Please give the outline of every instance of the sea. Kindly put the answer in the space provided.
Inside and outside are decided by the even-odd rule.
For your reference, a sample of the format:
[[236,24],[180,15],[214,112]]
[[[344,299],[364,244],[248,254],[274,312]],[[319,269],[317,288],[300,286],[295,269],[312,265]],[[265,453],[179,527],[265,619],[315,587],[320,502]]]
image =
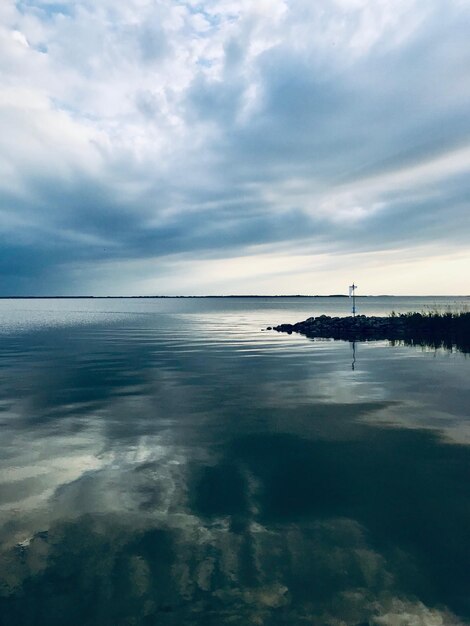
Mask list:
[[[0,299],[0,626],[193,626],[247,625],[270,626],[438,626],[470,624],[470,358],[460,351],[384,341],[353,342],[289,335],[266,330],[269,325],[298,322],[314,315],[349,315],[351,302],[341,297],[215,298]],[[383,297],[357,297],[358,314],[388,315],[392,312],[469,310],[469,297]]]

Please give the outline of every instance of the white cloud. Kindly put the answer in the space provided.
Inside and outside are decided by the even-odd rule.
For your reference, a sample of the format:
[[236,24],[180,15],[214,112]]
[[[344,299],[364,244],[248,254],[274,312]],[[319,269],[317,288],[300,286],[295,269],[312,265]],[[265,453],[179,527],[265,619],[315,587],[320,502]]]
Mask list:
[[[254,245],[283,246],[301,252],[324,254],[326,240],[332,242],[331,254],[344,247],[350,233],[355,235],[364,251],[412,247],[412,229],[418,248],[426,238],[461,246],[462,233],[468,228],[465,178],[470,165],[469,87],[466,76],[470,55],[467,33],[470,15],[467,2],[378,1],[346,0],[250,2],[243,0],[184,2],[134,0],[125,3],[80,1],[75,3],[23,2],[17,6],[9,0],[0,8],[0,156],[2,205],[17,227],[18,255],[25,256],[21,241],[44,251],[44,239],[35,242],[35,232],[53,232],[57,241],[68,241],[75,229],[77,242],[110,241],[110,247],[120,251],[118,262],[151,259],[174,252],[197,260],[201,255],[243,259]],[[43,264],[60,267],[63,275],[86,256],[105,271],[98,243],[45,255]],[[259,263],[253,270],[251,285],[264,285]],[[15,268],[2,263],[2,268],[14,278]],[[279,278],[280,291],[287,289],[290,281]],[[432,226],[441,219],[444,228]],[[198,284],[210,290],[209,281]],[[437,289],[445,292],[445,280]],[[15,236],[8,243],[15,248]]]

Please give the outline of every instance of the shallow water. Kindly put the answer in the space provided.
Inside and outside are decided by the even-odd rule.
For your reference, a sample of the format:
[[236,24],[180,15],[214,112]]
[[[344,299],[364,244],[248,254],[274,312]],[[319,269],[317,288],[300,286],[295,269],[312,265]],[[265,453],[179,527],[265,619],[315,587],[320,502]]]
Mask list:
[[[347,299],[256,299],[118,300],[0,300],[0,401],[2,436],[0,443],[0,625],[243,624],[388,624],[392,626],[470,623],[470,419],[470,361],[465,354],[375,342],[354,344],[260,331],[270,324],[298,321],[313,314],[349,314]],[[361,313],[372,314],[468,305],[469,300],[445,299],[366,298],[358,301]]]

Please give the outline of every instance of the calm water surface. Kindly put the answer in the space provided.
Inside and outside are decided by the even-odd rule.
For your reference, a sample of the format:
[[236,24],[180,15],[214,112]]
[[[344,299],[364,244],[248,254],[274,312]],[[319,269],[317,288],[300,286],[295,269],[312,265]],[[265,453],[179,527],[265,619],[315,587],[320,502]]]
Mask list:
[[[257,299],[125,300],[0,300],[0,624],[62,626],[179,625],[199,624],[433,626],[470,623],[470,361],[467,355],[377,342],[355,344],[261,331],[266,326],[322,314],[349,315],[347,299]],[[360,312],[369,314],[468,306],[470,299],[442,298],[359,298]]]

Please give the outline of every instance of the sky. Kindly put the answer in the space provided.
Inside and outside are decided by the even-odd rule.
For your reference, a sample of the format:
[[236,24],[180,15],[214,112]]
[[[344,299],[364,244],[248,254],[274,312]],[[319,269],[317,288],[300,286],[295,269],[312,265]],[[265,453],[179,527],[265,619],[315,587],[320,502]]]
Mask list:
[[470,0],[0,0],[0,295],[137,295],[316,294],[345,293],[353,280],[363,294],[470,294]]

